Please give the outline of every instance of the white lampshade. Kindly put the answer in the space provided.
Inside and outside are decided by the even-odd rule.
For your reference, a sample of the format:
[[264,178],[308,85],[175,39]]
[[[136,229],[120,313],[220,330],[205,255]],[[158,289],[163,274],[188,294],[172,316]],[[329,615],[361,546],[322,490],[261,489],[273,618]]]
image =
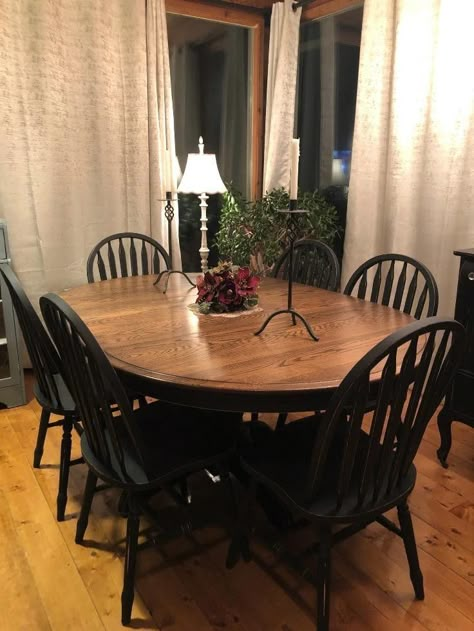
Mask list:
[[219,173],[215,154],[207,154],[203,153],[204,146],[201,137],[199,147],[200,153],[192,153],[188,155],[186,166],[184,173],[178,188],[178,192],[200,194],[204,193],[209,194],[223,193],[227,191],[226,187]]

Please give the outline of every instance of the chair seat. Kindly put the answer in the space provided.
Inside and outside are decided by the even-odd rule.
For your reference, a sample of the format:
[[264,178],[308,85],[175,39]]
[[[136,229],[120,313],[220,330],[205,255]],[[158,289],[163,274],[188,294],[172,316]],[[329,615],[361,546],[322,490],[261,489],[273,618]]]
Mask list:
[[[245,449],[242,454],[242,465],[244,469],[283,500],[287,506],[292,506],[297,513],[304,514],[309,518],[334,519],[341,522],[357,520],[360,514],[366,515],[372,509],[379,511],[381,501],[372,507],[370,504],[358,505],[358,494],[357,483],[360,478],[362,458],[367,449],[369,436],[361,430],[359,439],[361,448],[355,466],[352,485],[346,499],[336,511],[336,492],[339,472],[346,436],[344,431],[339,434],[333,442],[328,454],[322,484],[316,496],[308,500],[306,493],[307,478],[314,445],[321,417],[311,416],[287,424],[267,438],[265,443]],[[400,485],[388,497],[383,495],[383,503],[388,505],[387,510],[398,502],[400,497],[410,492],[414,485],[416,477],[416,468],[412,465]]]
[[59,396],[60,401],[52,401],[42,393],[37,382],[34,383],[33,389],[35,397],[41,406],[47,409],[53,413],[61,415],[66,414],[74,414],[76,409],[75,403],[60,373],[52,374]]
[[[81,438],[81,446],[84,459],[101,477],[122,485],[133,484],[147,485],[154,482],[172,480],[193,471],[205,468],[208,463],[215,463],[221,454],[224,459],[235,446],[243,415],[236,413],[213,412],[169,404],[160,400],[132,412],[138,429],[144,460],[144,467],[139,463],[130,449],[125,452],[126,464],[131,480],[123,479],[119,480],[99,462],[91,450],[85,432]],[[130,443],[130,437],[125,435],[125,427],[121,422],[120,417],[116,417],[117,430],[123,439],[124,444]],[[114,470],[120,470],[118,462]]]

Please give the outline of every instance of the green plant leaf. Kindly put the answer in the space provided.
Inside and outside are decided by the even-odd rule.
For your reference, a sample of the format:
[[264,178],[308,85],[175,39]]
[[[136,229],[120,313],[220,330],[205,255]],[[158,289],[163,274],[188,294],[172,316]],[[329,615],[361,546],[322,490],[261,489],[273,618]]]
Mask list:
[[[235,265],[252,267],[257,273],[263,273],[271,267],[283,250],[289,246],[286,232],[286,215],[277,211],[289,207],[289,194],[284,188],[270,190],[260,199],[253,202],[248,202],[238,190],[229,185],[220,214],[219,229],[216,235],[216,245],[221,259],[232,260]],[[336,209],[321,196],[318,191],[300,193],[298,207],[309,211],[298,238],[315,238],[332,246],[340,230]]]

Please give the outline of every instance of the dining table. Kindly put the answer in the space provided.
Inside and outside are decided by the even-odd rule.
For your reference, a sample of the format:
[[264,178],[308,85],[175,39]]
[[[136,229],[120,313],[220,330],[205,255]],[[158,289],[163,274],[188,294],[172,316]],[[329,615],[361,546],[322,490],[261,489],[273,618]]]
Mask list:
[[170,278],[166,294],[154,281],[155,277],[143,275],[100,281],[63,291],[61,295],[91,330],[126,386],[136,392],[173,403],[215,410],[247,412],[299,412],[325,409],[332,394],[358,360],[388,335],[413,321],[413,317],[398,310],[339,293],[293,283],[293,302],[295,307],[310,323],[320,341],[313,341],[301,324],[292,325],[291,315],[281,315],[273,319],[261,335],[254,335],[269,314],[285,307],[287,299],[287,281],[268,277],[262,279],[258,290],[259,304],[252,310],[231,314],[202,314],[189,307],[196,302],[197,290],[178,274]]

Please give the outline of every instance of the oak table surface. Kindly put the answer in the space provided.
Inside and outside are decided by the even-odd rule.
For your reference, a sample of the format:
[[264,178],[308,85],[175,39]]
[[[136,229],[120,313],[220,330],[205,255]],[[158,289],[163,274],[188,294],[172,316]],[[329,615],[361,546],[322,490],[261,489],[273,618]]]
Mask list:
[[253,334],[272,311],[286,307],[287,281],[270,278],[263,279],[259,288],[260,309],[234,317],[212,316],[193,313],[187,306],[195,301],[196,292],[181,276],[171,277],[166,295],[153,284],[154,276],[138,276],[98,282],[66,290],[61,294],[89,327],[126,383],[136,390],[171,402],[223,410],[282,412],[323,409],[330,395],[357,361],[385,336],[413,321],[412,317],[396,310],[341,294],[294,283],[294,306],[311,324],[320,341],[312,341],[301,324],[292,327],[290,315],[275,317],[260,337]]

